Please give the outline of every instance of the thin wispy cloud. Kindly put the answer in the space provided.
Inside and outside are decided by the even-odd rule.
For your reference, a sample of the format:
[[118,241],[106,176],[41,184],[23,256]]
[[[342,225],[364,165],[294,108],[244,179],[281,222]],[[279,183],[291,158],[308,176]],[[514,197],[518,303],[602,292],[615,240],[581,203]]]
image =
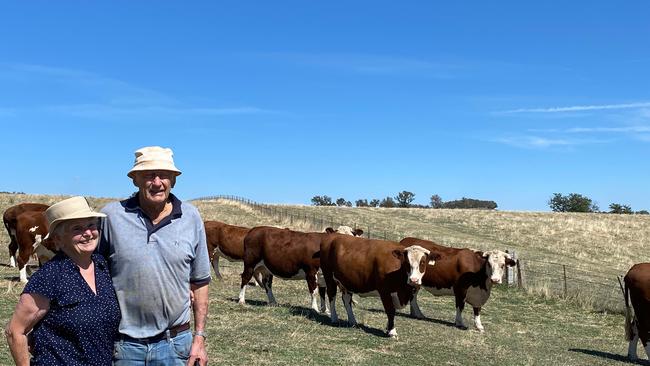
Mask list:
[[521,148],[534,149],[544,149],[556,147],[571,147],[580,145],[609,143],[607,140],[585,139],[577,139],[555,138],[549,138],[537,136],[519,136],[515,137],[511,137],[494,139],[493,142]]
[[221,116],[271,114],[276,114],[281,112],[252,107],[228,108],[189,108],[154,106],[140,106],[128,107],[99,104],[85,104],[81,105],[66,105],[47,107],[49,111],[80,117],[108,119],[132,117],[172,117],[195,116]]
[[12,116],[22,113],[55,113],[79,117],[109,120],[128,117],[151,118],[210,116],[254,115],[263,114],[276,114],[280,112],[253,106],[228,106],[221,107],[188,105],[179,98],[118,79],[104,76],[83,70],[28,64],[16,64],[0,63],[0,80],[4,78],[9,80],[40,85],[51,83],[59,85],[65,85],[70,89],[75,91],[77,101],[69,104],[59,104],[55,101],[51,101],[47,104],[12,109],[8,108],[0,108],[0,115]]
[[292,63],[326,68],[337,69],[361,74],[382,75],[413,75],[440,78],[451,78],[460,67],[456,64],[437,62],[413,58],[383,55],[340,53],[309,53],[287,52],[275,52],[269,53],[259,54],[259,56]]
[[526,108],[502,111],[498,113],[506,114],[525,113],[557,113],[574,112],[587,111],[610,110],[635,109],[650,108],[650,102],[640,102],[636,103],[619,104],[597,105],[582,105],[563,107],[532,108]]

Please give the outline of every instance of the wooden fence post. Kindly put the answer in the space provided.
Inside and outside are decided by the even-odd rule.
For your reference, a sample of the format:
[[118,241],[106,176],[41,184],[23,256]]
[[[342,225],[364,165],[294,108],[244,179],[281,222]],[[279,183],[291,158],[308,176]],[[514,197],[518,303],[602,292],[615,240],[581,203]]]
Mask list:
[[518,258],[517,263],[517,271],[518,287],[521,289],[523,289],[525,285],[524,281],[523,272],[523,268],[522,270],[523,265],[524,265],[522,260]]

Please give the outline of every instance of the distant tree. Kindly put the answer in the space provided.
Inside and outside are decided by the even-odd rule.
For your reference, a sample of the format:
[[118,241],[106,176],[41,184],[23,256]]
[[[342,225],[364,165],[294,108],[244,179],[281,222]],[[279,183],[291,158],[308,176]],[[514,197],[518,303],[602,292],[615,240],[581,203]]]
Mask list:
[[411,202],[414,200],[415,194],[411,192],[407,191],[401,191],[395,198],[395,202],[396,200],[397,207],[403,208],[407,208],[410,207]]
[[430,197],[430,202],[431,208],[438,209],[443,207],[443,203],[442,199],[439,195],[435,194]]
[[346,200],[343,198],[338,198],[336,201],[336,205],[339,206],[351,207],[352,206],[351,202]]
[[369,206],[372,207],[378,207],[380,204],[380,200],[376,199],[373,199],[369,202]]
[[312,205],[317,206],[332,206],[335,204],[332,202],[332,198],[326,195],[322,195],[324,196],[315,196],[311,199]]
[[463,197],[463,199],[444,202],[442,208],[459,209],[497,209],[497,203],[493,201],[472,199]]
[[548,203],[552,211],[557,212],[599,212],[599,207],[589,198],[580,194],[574,193],[565,196],[560,193],[554,193]]
[[632,214],[633,212],[630,206],[629,205],[625,205],[614,203],[613,203],[609,205],[609,209],[610,209],[609,213],[618,214]]
[[646,210],[639,210],[641,211],[637,211],[635,214],[643,215],[647,215],[650,214],[650,212],[649,212]]
[[379,203],[379,207],[392,208],[396,207],[396,204],[392,197],[386,197]]
[[367,199],[359,199],[355,201],[355,206],[358,207],[369,207],[369,204]]

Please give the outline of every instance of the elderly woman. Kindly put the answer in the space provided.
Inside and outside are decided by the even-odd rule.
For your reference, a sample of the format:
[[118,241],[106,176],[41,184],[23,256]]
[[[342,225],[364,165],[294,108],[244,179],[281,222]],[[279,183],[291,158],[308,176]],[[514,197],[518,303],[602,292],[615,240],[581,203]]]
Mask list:
[[25,287],[5,332],[11,353],[17,365],[30,365],[27,336],[30,332],[34,342],[31,351],[33,355],[31,365],[111,365],[114,343],[120,319],[120,312],[106,262],[102,256],[93,253],[98,244],[100,219],[104,214],[92,211],[84,197],[73,197],[52,205],[45,213],[50,226],[48,235],[54,242],[59,250],[56,256],[35,273]]

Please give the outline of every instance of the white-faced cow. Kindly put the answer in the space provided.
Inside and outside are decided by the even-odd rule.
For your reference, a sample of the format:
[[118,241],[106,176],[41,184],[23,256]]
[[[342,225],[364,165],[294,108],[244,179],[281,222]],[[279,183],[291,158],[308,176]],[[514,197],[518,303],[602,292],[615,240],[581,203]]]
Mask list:
[[[637,345],[640,340],[646,352],[648,359],[650,359],[650,263],[640,263],[635,265],[629,270],[624,279],[625,285],[626,323],[626,338],[629,342],[628,351],[628,358],[633,361],[637,359]],[[630,301],[633,310],[630,307]]]
[[10,242],[8,246],[10,258],[10,263],[11,267],[16,267],[16,253],[18,249],[18,244],[16,240],[16,234],[17,216],[25,212],[29,211],[44,212],[49,206],[44,204],[36,203],[23,203],[9,207],[3,214],[3,223],[10,237]]
[[415,290],[420,284],[428,265],[433,265],[438,255],[431,253],[426,249],[416,245],[405,248],[394,242],[351,237],[340,235],[335,235],[322,243],[320,253],[322,270],[326,282],[332,322],[338,321],[335,305],[337,286],[341,289],[343,303],[347,313],[349,323],[354,326],[356,322],[352,308],[352,294],[357,294],[361,296],[379,296],[381,300],[388,319],[386,330],[389,337],[398,336],[394,324],[394,319],[396,310],[406,305],[411,299]]
[[39,261],[41,265],[50,260],[54,255],[56,250],[53,242],[49,239],[44,239],[48,232],[48,226],[47,221],[43,212],[33,211],[27,211],[18,215],[16,219],[16,240],[18,247],[18,251],[17,262],[20,273],[20,282],[27,283],[27,264],[32,254],[37,254]]
[[320,292],[321,303],[320,312],[327,312],[327,305],[325,298],[324,280],[319,276],[320,260],[318,255],[321,241],[328,236],[335,235],[330,227],[323,233],[307,233],[272,227],[263,226],[251,229],[244,239],[244,269],[242,273],[241,289],[239,296],[239,304],[245,304],[245,294],[247,285],[251,278],[256,272],[261,271],[263,275],[260,282],[266,293],[270,304],[276,303],[272,290],[273,276],[293,280],[306,279],[311,297],[311,308],[315,311],[319,311],[317,303],[317,293]]
[[[430,241],[414,238],[405,238],[400,243],[404,246],[419,245],[434,253],[439,254],[441,258],[436,261],[436,265],[427,269],[422,281],[422,287],[434,295],[455,295],[456,313],[455,325],[460,328],[466,328],[463,320],[462,313],[466,301],[473,307],[474,314],[474,324],[477,330],[483,332],[484,328],[480,318],[480,311],[489,298],[493,284],[500,284],[505,271],[505,266],[513,266],[517,263],[507,253],[497,250],[493,250],[485,252],[479,252],[468,249],[459,249],[442,246]],[[411,315],[417,318],[424,318],[417,303],[417,292],[411,303]]]

